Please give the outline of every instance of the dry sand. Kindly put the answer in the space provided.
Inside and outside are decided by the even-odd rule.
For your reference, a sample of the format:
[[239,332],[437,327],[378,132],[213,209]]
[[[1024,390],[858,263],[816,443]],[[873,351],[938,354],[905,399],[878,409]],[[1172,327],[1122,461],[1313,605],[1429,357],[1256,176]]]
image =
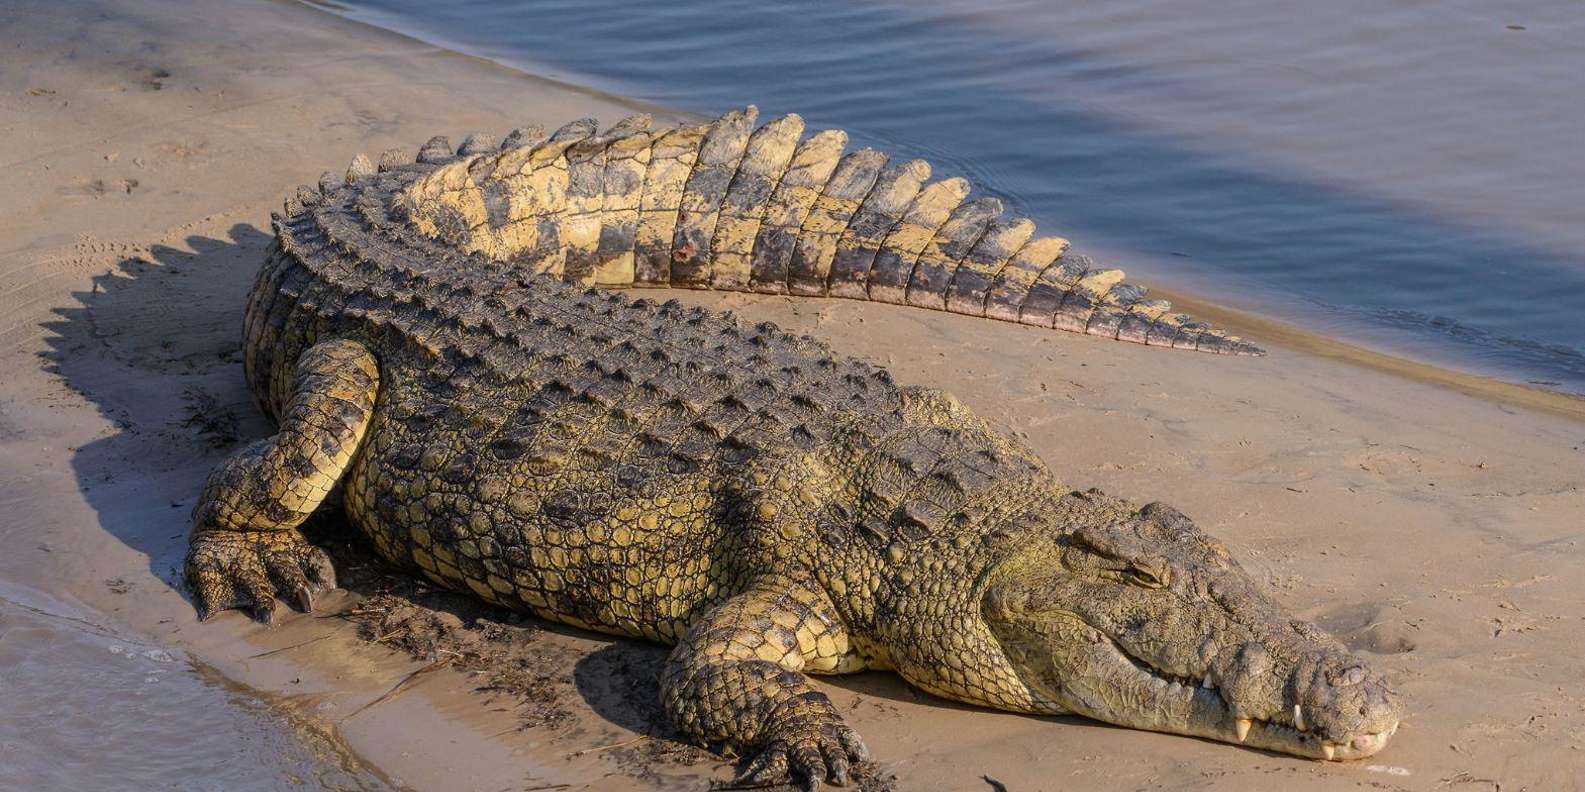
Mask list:
[[[555,628],[523,626],[517,673],[537,694],[529,701],[488,689],[492,675],[433,664],[361,640],[346,619],[294,616],[272,631],[231,614],[199,627],[177,584],[190,506],[204,475],[236,442],[268,431],[244,391],[237,351],[241,301],[267,240],[268,215],[288,189],[362,152],[418,144],[431,135],[626,115],[635,103],[521,74],[293,4],[252,0],[213,5],[137,0],[67,7],[21,0],[0,19],[0,496],[0,576],[78,600],[189,652],[228,678],[268,694],[304,728],[326,730],[412,789],[703,789],[729,766],[664,742],[651,702],[658,649]],[[1368,763],[1324,764],[1068,719],[1039,719],[958,707],[915,693],[884,673],[822,682],[906,790],[1005,790],[1148,789],[1573,789],[1585,762],[1585,580],[1585,425],[1579,403],[1444,374],[1436,385],[1396,362],[1263,324],[1271,356],[1251,361],[1178,353],[909,309],[846,302],[688,293],[680,297],[822,336],[844,351],[886,364],[901,381],[941,386],[1028,440],[1069,483],[1177,505],[1230,544],[1247,568],[1296,614],[1318,621],[1388,672],[1408,702],[1408,717],[1389,749]],[[350,591],[327,599],[320,615],[359,605]]]

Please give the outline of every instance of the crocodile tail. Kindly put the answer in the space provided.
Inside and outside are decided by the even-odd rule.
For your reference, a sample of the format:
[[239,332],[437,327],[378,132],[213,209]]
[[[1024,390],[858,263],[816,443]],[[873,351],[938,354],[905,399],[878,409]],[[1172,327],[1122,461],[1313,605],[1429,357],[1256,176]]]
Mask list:
[[[999,199],[972,195],[969,183],[958,177],[930,181],[931,167],[922,160],[898,161],[868,147],[844,154],[847,135],[834,129],[804,137],[805,122],[796,115],[781,116],[755,128],[758,111],[751,105],[705,123],[652,131],[649,115],[633,116],[598,134],[593,119],[580,119],[547,136],[538,127],[513,131],[499,146],[483,135],[469,135],[455,154],[444,136],[432,139],[418,152],[417,167],[429,169],[401,191],[409,215],[422,231],[485,254],[589,285],[669,287],[847,298],[915,306],[1161,346],[1232,355],[1263,355],[1261,348],[1188,317],[1085,256],[1070,251],[1067,239],[1037,235],[1033,221],[1005,214]],[[376,170],[366,158],[348,170],[346,182]],[[382,154],[378,170],[409,165],[390,165]],[[327,174],[323,189],[342,181]]]

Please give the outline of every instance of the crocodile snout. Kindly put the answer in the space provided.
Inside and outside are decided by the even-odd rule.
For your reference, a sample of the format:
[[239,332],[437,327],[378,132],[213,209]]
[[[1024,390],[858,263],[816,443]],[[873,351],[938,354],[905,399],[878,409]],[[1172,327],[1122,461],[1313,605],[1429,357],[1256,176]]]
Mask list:
[[1225,650],[1214,660],[1206,682],[1221,694],[1231,721],[1232,737],[1238,742],[1249,742],[1252,731],[1260,735],[1255,743],[1270,743],[1274,739],[1295,747],[1295,752],[1328,759],[1360,758],[1380,751],[1395,731],[1402,714],[1401,702],[1382,677],[1342,647],[1334,645],[1301,649],[1290,644],[1269,646],[1253,640]]
[[1381,749],[1396,730],[1402,715],[1401,701],[1384,679],[1350,654],[1342,651],[1319,652],[1296,666],[1291,688],[1294,692],[1293,725],[1302,732],[1314,734],[1326,758],[1356,758],[1373,754]]

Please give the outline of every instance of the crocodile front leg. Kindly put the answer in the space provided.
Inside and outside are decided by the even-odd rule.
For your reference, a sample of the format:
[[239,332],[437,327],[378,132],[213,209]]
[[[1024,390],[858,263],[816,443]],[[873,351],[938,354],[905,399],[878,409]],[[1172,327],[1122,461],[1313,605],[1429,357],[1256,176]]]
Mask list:
[[844,673],[863,669],[863,662],[849,644],[849,637],[824,594],[800,583],[762,581],[710,610],[692,626],[669,657],[660,681],[662,704],[682,732],[704,744],[717,744],[735,752],[758,752],[736,782],[756,786],[792,777],[800,780],[805,790],[816,790],[827,777],[835,784],[845,784],[852,764],[867,758],[867,750],[858,735],[846,725],[826,695],[811,689],[803,672]]
[[193,525],[185,569],[201,620],[229,607],[246,609],[262,622],[272,622],[276,594],[290,596],[304,611],[311,610],[313,592],[336,585],[329,556],[306,540],[297,529],[320,505],[350,465],[372,417],[379,376],[375,359],[361,344],[340,339],[316,344],[300,356],[289,403],[282,413],[278,434],[254,443],[226,460],[211,474],[193,513]]

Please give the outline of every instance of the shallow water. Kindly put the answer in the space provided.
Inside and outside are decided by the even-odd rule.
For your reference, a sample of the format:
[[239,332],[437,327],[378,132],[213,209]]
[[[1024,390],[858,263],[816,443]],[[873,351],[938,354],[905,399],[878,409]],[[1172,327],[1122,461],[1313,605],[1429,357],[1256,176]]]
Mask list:
[[229,792],[261,792],[277,790],[386,790],[392,787],[332,742],[293,733],[263,700],[222,686],[176,652],[110,628],[93,615],[31,590],[0,582],[0,790],[20,792],[55,790],[225,790]]
[[1385,350],[1460,369],[1585,393],[1585,86],[1585,14],[1569,0],[1309,3],[1291,0],[1175,4],[1160,0],[1074,4],[1032,0],[754,3],[737,0],[631,3],[608,0],[354,0],[342,13],[543,74],[706,114],[757,102],[763,116],[798,111],[815,127],[846,127],[857,142],[932,160],[937,177],[961,173],[1091,254],[1152,282],[1191,291]]

